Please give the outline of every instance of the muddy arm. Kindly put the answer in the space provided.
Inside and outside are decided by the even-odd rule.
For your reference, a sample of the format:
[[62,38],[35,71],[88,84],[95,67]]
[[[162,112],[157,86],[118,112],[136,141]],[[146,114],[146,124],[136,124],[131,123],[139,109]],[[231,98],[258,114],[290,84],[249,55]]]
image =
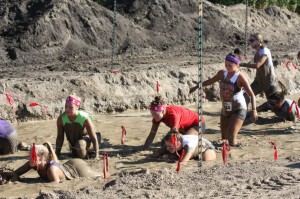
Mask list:
[[93,144],[94,149],[95,153],[95,158],[99,158],[99,147],[96,135],[93,124],[89,117],[88,117],[84,123],[85,126],[87,130],[89,136]]
[[59,158],[61,151],[61,149],[63,145],[64,139],[64,132],[63,125],[62,121],[61,116],[57,119],[57,131],[56,146],[56,154]]
[[14,171],[12,173],[12,180],[13,182],[18,180],[19,176],[23,175],[24,174],[30,170],[31,170],[31,167],[29,161],[26,162],[26,163]]
[[154,123],[153,122],[151,130],[145,142],[143,149],[144,150],[148,149],[148,148],[153,141],[156,135],[159,125],[160,124]]

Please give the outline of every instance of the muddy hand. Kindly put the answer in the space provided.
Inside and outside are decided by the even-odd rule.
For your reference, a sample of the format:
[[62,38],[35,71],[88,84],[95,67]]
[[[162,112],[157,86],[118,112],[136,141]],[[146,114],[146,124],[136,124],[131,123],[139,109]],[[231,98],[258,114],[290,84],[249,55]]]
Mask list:
[[198,89],[198,85],[196,86],[195,86],[191,88],[190,87],[189,94],[190,94],[194,92]]
[[251,117],[250,118],[251,122],[255,123],[257,121],[258,117],[257,111],[256,110],[252,110],[251,113]]

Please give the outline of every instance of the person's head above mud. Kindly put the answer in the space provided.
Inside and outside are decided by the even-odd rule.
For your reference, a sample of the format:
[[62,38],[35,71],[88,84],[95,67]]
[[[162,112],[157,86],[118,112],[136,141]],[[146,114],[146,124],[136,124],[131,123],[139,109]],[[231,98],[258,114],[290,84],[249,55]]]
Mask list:
[[[184,153],[182,161],[189,161],[187,160],[198,158],[198,152],[199,154],[198,147],[198,135],[183,135],[179,133],[179,132],[175,130],[176,131],[170,131],[166,136],[164,139],[165,143],[166,150],[171,154],[177,158],[184,148]],[[216,155],[214,146],[207,140],[203,138],[202,139],[202,159],[205,161],[210,160],[214,160],[216,159]],[[172,159],[174,158],[169,158]]]
[[152,120],[152,125],[150,133],[147,138],[144,145],[143,149],[147,149],[153,141],[156,135],[158,129],[161,122],[165,123],[170,129],[171,130],[176,130],[180,132],[184,132],[184,134],[191,134],[198,135],[198,115],[197,113],[185,108],[178,106],[173,105],[169,106],[164,102],[160,96],[156,96],[154,101],[151,102],[150,109],[151,114],[153,119]]
[[19,176],[20,176],[32,169],[36,170],[38,172],[39,176],[51,182],[61,182],[66,179],[69,180],[78,177],[95,177],[101,175],[92,171],[83,160],[79,159],[73,159],[68,161],[62,165],[60,164],[56,155],[50,143],[46,142],[41,145],[33,145],[30,151],[29,156],[29,160],[23,165],[14,171],[12,173],[12,181],[20,180]]
[[297,55],[297,58],[300,63],[300,50]]
[[262,35],[259,33],[253,33],[255,34],[250,34],[249,41],[250,46],[254,49],[257,49],[266,47],[265,44],[265,40],[264,40]]
[[0,119],[0,155],[4,155],[16,153],[17,152],[18,138],[17,134],[14,128],[11,123],[8,122]]
[[65,108],[65,112],[67,115],[73,117],[71,116],[77,115],[77,112],[80,106],[81,100],[80,98],[74,95],[73,95],[66,97]]
[[154,101],[151,102],[150,109],[151,114],[153,118],[156,122],[159,122],[163,117],[166,112],[166,109],[167,105],[162,99],[160,96],[156,96]]
[[99,157],[99,147],[101,139],[100,140],[101,135],[98,132],[96,137],[96,135],[93,124],[90,118],[88,113],[79,110],[80,105],[81,101],[79,97],[73,95],[67,97],[65,103],[65,111],[57,120],[57,129],[56,148],[56,152],[57,156],[60,156],[61,150],[64,140],[64,132],[66,135],[66,137],[69,142],[69,145],[72,152],[72,157],[87,158],[88,156],[88,151],[95,151],[94,157],[97,158]]
[[275,92],[268,96],[268,101],[256,108],[260,112],[271,110],[272,111],[279,117],[285,120],[296,122],[300,117],[300,112],[299,105],[294,101],[290,99],[285,99],[286,91],[281,91],[283,92]]

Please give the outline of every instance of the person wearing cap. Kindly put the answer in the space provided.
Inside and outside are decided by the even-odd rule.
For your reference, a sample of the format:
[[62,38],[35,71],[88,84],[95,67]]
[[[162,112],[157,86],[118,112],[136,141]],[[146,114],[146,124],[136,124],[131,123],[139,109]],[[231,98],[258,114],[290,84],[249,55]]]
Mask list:
[[66,137],[69,143],[70,148],[72,152],[73,157],[83,158],[87,158],[88,153],[87,152],[94,149],[95,154],[95,158],[99,158],[99,145],[100,139],[96,135],[93,124],[90,118],[88,113],[79,110],[81,100],[75,96],[70,96],[66,98],[65,106],[65,110],[63,114],[58,117],[57,122],[57,127],[56,150],[56,154],[59,158],[64,140],[64,132],[66,135]]
[[[270,94],[277,92],[277,82],[271,54],[270,50],[266,47],[264,40],[261,34],[257,33],[253,34],[250,34],[249,41],[249,45],[256,51],[254,57],[254,62],[245,63],[241,63],[240,66],[243,67],[251,68],[256,69],[256,75],[254,80],[251,84],[251,87],[255,95],[259,94],[263,92],[265,95],[267,99]],[[247,103],[249,103],[249,96],[245,95]]]
[[11,123],[8,122],[4,120],[0,119],[0,155],[4,155],[16,153],[17,151],[18,141],[18,137],[16,132]]
[[244,74],[238,70],[239,68],[240,60],[233,54],[228,54],[225,58],[225,69],[221,70],[213,77],[203,82],[203,87],[219,82],[220,86],[220,95],[222,102],[222,107],[220,120],[221,126],[221,133],[222,139],[228,140],[231,146],[237,146],[237,140],[236,138],[239,131],[243,124],[247,114],[247,106],[245,98],[243,94],[245,90],[250,97],[252,107],[251,116],[251,121],[254,122],[257,120],[256,101],[255,96]]

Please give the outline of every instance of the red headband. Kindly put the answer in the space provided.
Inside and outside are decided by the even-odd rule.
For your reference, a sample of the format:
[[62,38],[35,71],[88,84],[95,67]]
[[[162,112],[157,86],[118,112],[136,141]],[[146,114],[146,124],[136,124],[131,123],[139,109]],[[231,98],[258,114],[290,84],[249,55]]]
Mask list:
[[151,105],[150,108],[151,111],[157,111],[161,112],[165,110],[167,105],[165,104],[161,105]]
[[78,106],[80,106],[80,104],[81,100],[70,96],[68,98],[67,96],[66,102],[70,102]]

